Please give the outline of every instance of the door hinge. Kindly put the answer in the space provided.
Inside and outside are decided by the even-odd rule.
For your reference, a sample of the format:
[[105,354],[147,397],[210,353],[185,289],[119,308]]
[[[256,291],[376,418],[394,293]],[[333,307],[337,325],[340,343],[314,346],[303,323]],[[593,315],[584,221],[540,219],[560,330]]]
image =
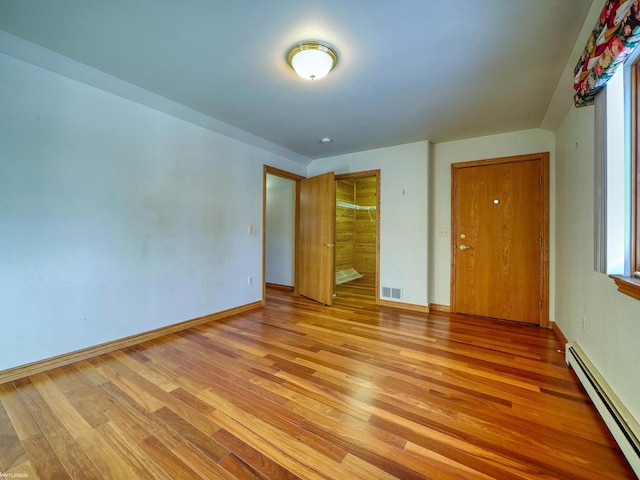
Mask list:
[[539,237],[539,246],[542,247],[543,245],[543,238],[541,237]]
[[542,307],[542,302],[540,299],[539,304],[539,308],[541,311]]
[[540,175],[539,180],[539,184],[542,185],[543,185],[543,177],[544,176]]

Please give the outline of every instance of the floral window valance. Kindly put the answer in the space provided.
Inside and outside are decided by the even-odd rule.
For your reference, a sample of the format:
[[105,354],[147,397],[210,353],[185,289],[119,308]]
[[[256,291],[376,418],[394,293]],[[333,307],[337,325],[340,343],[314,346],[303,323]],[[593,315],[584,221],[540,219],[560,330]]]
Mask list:
[[595,96],[606,84],[613,75],[617,67],[624,62],[640,41],[640,0],[607,0],[596,25],[592,32],[582,55],[574,70],[574,88],[576,92],[574,98],[576,107],[591,105]]

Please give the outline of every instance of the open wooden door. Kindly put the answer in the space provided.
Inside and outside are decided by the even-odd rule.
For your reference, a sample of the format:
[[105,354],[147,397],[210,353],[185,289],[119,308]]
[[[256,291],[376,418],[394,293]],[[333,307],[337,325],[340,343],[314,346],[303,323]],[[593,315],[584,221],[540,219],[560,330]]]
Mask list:
[[547,327],[548,321],[548,153],[537,154],[483,161],[452,164],[452,311],[456,312],[536,324]]
[[317,301],[326,305],[332,305],[333,299],[333,289],[335,280],[334,265],[335,205],[335,181],[333,171],[319,176],[304,179],[300,181],[298,233],[296,247],[296,290],[299,294]]

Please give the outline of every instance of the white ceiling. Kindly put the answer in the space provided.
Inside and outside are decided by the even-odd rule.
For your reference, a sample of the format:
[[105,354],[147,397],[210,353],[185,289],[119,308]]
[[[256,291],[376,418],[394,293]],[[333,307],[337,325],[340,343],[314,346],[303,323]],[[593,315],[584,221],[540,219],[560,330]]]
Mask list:
[[[592,0],[139,0],[4,0],[0,2],[0,29],[111,75],[287,149],[303,161],[421,140],[440,142],[540,127],[554,92],[589,9]],[[312,82],[298,78],[286,63],[285,56],[290,45],[304,39],[319,39],[334,45],[340,56],[338,66],[324,79]],[[335,141],[323,146],[318,140],[327,136]]]

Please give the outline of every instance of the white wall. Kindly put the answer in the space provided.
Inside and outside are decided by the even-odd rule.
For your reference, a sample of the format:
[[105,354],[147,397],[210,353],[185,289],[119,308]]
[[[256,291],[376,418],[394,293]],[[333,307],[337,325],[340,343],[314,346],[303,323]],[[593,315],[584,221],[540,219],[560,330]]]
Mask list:
[[292,180],[272,175],[267,175],[266,217],[265,276],[266,283],[290,286],[294,286],[295,231],[295,216],[296,182]]
[[[594,240],[593,208],[594,204],[594,107],[576,109],[572,104],[572,82],[574,66],[601,11],[602,3],[594,2],[567,63],[548,112],[566,112],[555,130],[556,148],[556,234],[556,294],[555,321],[569,341],[577,341],[593,363],[636,419],[640,422],[640,350],[638,343],[640,336],[640,302],[617,291],[613,281],[605,275],[593,272]],[[587,320],[587,333],[582,332],[582,317]]]
[[[579,109],[572,108],[556,132],[556,168],[557,184],[556,207],[557,222],[556,239],[556,303],[555,320],[569,341],[577,341],[590,359],[636,419],[640,419],[640,301],[619,293],[612,280],[606,275],[593,272],[594,225],[593,218],[594,192],[593,176],[594,136],[594,107],[584,107]],[[587,319],[587,333],[582,330],[582,317]]]
[[[296,172],[294,162],[0,53],[0,323],[2,327],[1,370],[261,300],[260,281],[247,286],[247,275],[262,279],[262,163]],[[255,225],[254,235],[247,234],[247,224]]]
[[428,233],[428,177],[429,145],[428,141],[402,145],[317,160],[308,165],[308,177],[332,171],[337,174],[379,169],[381,170],[380,193],[380,285],[403,288],[403,303],[425,306],[428,305],[428,277],[427,273]]
[[[430,303],[450,306],[451,250],[451,237],[439,237],[439,227],[446,227],[450,235],[451,221],[451,163],[504,157],[543,152],[550,152],[550,169],[551,173],[550,186],[551,205],[550,218],[550,236],[553,240],[555,219],[553,209],[555,188],[553,171],[555,162],[553,133],[540,129],[522,131],[443,143],[433,145],[431,185],[431,221],[430,288]],[[553,319],[554,292],[554,245],[552,239],[550,247],[550,318]]]

